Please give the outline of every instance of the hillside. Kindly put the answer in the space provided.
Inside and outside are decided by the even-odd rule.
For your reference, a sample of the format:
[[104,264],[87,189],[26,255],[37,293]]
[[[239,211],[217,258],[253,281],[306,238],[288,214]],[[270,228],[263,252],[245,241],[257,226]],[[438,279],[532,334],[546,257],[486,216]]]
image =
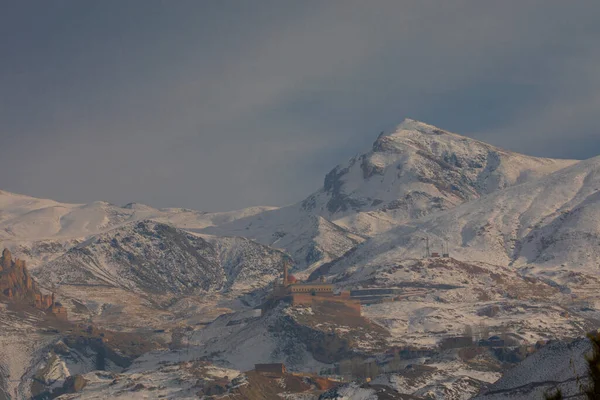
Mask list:
[[227,304],[242,295],[267,286],[280,274],[284,262],[289,262],[289,257],[283,253],[243,238],[221,238],[195,235],[171,226],[151,221],[141,221],[127,224],[91,238],[71,249],[63,255],[37,269],[35,273],[36,279],[68,300],[64,304],[79,318],[91,317],[110,326],[132,325],[139,326],[150,323],[160,326],[173,324],[173,319],[206,318],[210,320],[226,310]]
[[216,254],[213,247],[202,239],[169,226],[148,221],[132,223],[100,235],[95,236],[70,250],[65,254],[37,270],[36,275],[41,282],[57,285],[77,285],[121,287],[132,291],[156,293],[188,293],[197,290],[220,290],[224,285],[225,277],[216,258]]
[[59,256],[74,246],[92,236],[132,222],[143,220],[152,220],[188,229],[199,229],[214,225],[227,223],[245,217],[273,209],[272,207],[254,207],[237,211],[217,213],[208,213],[179,208],[158,209],[138,203],[131,203],[122,207],[102,201],[98,201],[87,204],[69,204],[0,191],[0,238],[6,247],[12,248],[15,255],[26,261],[32,269]]
[[565,398],[583,399],[583,396],[576,396],[581,393],[579,385],[586,385],[587,367],[585,357],[591,353],[591,343],[586,339],[579,339],[571,342],[555,342],[550,344],[505,373],[498,381],[482,394],[474,398],[481,400],[524,400],[538,398],[543,399],[544,394],[553,392],[557,387],[561,389]]
[[147,219],[151,219],[184,227],[199,228],[231,222],[236,219],[245,217],[272,209],[274,207],[253,207],[237,211],[214,213],[209,213],[179,208],[170,208],[158,209],[138,203],[130,203],[122,207],[103,201],[98,201],[87,204],[71,204],[0,191],[0,238],[4,240],[14,240],[25,239],[31,241],[35,240],[82,237],[103,232],[127,222]]
[[597,260],[600,255],[600,225],[597,220],[600,213],[600,156],[556,172],[540,179],[511,187],[447,211],[393,229],[369,240],[358,247],[351,253],[328,266],[327,274],[338,274],[365,266],[388,266],[406,258],[423,257],[425,250],[425,237],[429,238],[433,251],[440,252],[447,241],[452,257],[467,261],[478,261],[521,268],[523,272],[537,275],[570,287],[585,287],[593,294],[598,286]]
[[217,227],[208,228],[200,231],[216,235],[233,236],[241,236],[253,239],[265,245],[280,249],[291,255],[296,265],[297,269],[301,270],[311,267],[316,267],[327,261],[333,260],[341,256],[365,239],[321,217],[309,214],[304,211],[293,207],[274,210],[259,214],[255,217],[244,218],[234,222]]
[[152,221],[142,221],[131,223],[102,234],[97,235],[73,248],[60,257],[38,269],[35,276],[49,285],[98,285],[124,288],[135,292],[158,293],[177,293],[184,294],[228,290],[236,286],[261,287],[271,282],[282,269],[282,262],[287,258],[284,254],[243,238],[229,238],[201,237],[173,227]]

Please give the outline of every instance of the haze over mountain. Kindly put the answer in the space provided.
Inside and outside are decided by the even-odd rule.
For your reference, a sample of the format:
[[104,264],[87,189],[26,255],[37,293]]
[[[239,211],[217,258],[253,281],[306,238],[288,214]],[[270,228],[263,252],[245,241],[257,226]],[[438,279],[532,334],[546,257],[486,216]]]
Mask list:
[[3,176],[1,189],[68,202],[87,203],[102,199],[118,205],[137,200],[159,208],[170,206],[221,212],[253,205],[285,205],[297,201],[313,191],[331,167],[372,143],[378,132],[392,128],[405,114],[507,149],[539,156],[587,158],[600,153],[600,139],[597,134],[599,33],[596,16],[600,7],[595,1],[515,0],[477,4],[466,1],[431,4],[424,2],[382,2],[375,7],[370,2],[337,0],[320,3],[287,3],[265,0],[244,4],[131,0],[129,7],[117,2],[67,2],[11,2],[0,15],[3,67],[0,73],[2,154],[0,170],[13,172]]

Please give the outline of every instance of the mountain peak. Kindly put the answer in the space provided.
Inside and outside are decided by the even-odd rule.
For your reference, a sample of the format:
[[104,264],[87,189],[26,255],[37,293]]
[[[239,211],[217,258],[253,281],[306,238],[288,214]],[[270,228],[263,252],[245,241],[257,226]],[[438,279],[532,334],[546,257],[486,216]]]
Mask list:
[[389,132],[383,132],[379,135],[378,140],[385,138],[403,137],[418,134],[431,135],[435,135],[450,134],[450,133],[433,125],[428,124],[424,122],[408,118],[405,118],[401,123],[397,125],[395,129]]
[[437,127],[420,121],[408,118],[405,118],[396,128],[396,132],[407,130],[414,131],[418,131],[422,133],[426,133],[430,134],[438,132],[445,132]]
[[[543,159],[506,151],[486,143],[446,131],[435,126],[407,118],[392,132],[380,134],[371,150],[353,158],[345,165],[339,165],[326,176],[321,193],[308,199],[304,204],[310,204],[312,209],[318,209],[327,218],[353,232],[367,234],[378,230],[380,225],[385,227],[412,219],[419,218],[432,212],[453,208],[457,205],[501,189],[539,177],[573,164],[571,160]],[[357,215],[362,212],[370,212],[368,215]]]
[[[381,133],[373,144],[372,150],[374,153],[385,152],[389,152],[393,153],[402,152],[406,145],[410,143],[412,147],[423,147],[419,145],[425,142],[429,143],[438,142],[447,142],[451,143],[456,141],[456,139],[464,139],[462,136],[450,133],[435,126],[427,124],[423,122],[407,118],[403,122],[398,125],[393,131]],[[424,147],[422,150],[430,151]]]

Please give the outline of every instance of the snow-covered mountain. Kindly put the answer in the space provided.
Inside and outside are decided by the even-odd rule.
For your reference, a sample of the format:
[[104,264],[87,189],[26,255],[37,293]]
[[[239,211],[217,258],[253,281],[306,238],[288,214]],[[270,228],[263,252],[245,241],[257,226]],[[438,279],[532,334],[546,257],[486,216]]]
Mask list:
[[120,287],[132,291],[155,293],[179,293],[184,294],[196,291],[215,291],[223,288],[226,280],[225,274],[219,263],[214,247],[201,238],[164,224],[148,221],[132,223],[93,237],[70,250],[65,254],[40,268],[36,271],[36,278],[45,284],[62,285],[79,285]]
[[598,289],[597,261],[600,255],[600,156],[576,164],[539,179],[505,189],[447,211],[435,214],[396,228],[372,238],[358,247],[350,254],[327,266],[327,274],[338,274],[367,266],[380,267],[393,266],[403,259],[423,256],[426,250],[426,241],[422,240],[428,237],[432,251],[441,252],[446,242],[453,257],[467,261],[480,261],[498,265],[510,265],[569,286],[587,285]]
[[143,326],[152,323],[155,327],[172,326],[174,320],[209,320],[227,311],[226,304],[240,296],[265,287],[281,274],[284,263],[290,263],[288,255],[245,238],[224,238],[201,236],[178,229],[170,225],[145,220],[127,224],[93,237],[71,249],[61,256],[39,267],[34,273],[37,280],[45,289],[57,292],[75,320],[91,318],[108,326]]
[[214,213],[209,213],[179,208],[156,209],[152,207],[138,203],[130,203],[122,207],[103,201],[98,201],[87,204],[77,204],[61,203],[51,200],[35,198],[23,195],[0,191],[0,240],[38,240],[64,238],[79,238],[103,232],[125,223],[138,220],[151,219],[185,228],[194,228],[198,229],[217,224],[221,224],[269,210],[274,207],[253,207],[237,211]]
[[319,265],[342,255],[365,237],[386,231],[406,222],[437,212],[453,208],[461,204],[516,184],[530,181],[578,162],[571,160],[558,160],[532,157],[511,152],[416,121],[407,118],[394,132],[380,135],[368,152],[354,157],[346,164],[335,167],[325,178],[323,187],[303,201],[293,205],[238,219],[230,223],[206,228],[206,232],[222,235],[234,235],[252,238],[264,244],[284,249],[292,255],[300,268]]
[[311,266],[316,267],[325,262],[338,258],[365,239],[345,229],[322,217],[311,214],[294,206],[258,214],[254,217],[245,218],[220,226],[209,228],[201,231],[216,235],[241,236],[250,238],[263,244],[284,250],[293,257],[297,267],[301,270]]
[[[436,211],[452,208],[459,204],[516,184],[526,182],[576,163],[572,160],[559,160],[533,157],[503,150],[482,142],[445,131],[434,126],[417,121],[407,119],[392,132],[380,134],[370,151],[352,158],[347,164],[337,166],[326,176],[323,188],[302,202],[304,207],[340,225],[348,227],[355,231],[368,234],[380,232],[379,226],[386,221],[396,224],[411,219],[418,218]],[[379,219],[383,222],[368,225]],[[369,214],[357,216],[357,212]]]
[[102,201],[85,204],[76,204],[60,203],[53,200],[41,199],[0,191],[0,239],[6,247],[11,248],[17,257],[24,259],[32,269],[55,258],[65,252],[70,248],[94,235],[105,232],[131,222],[151,219],[156,221],[174,225],[184,229],[199,229],[221,224],[273,209],[273,207],[253,207],[237,211],[216,213],[208,213],[179,208],[156,209],[139,203],[131,203],[122,207]]
[[36,277],[47,285],[69,285],[110,286],[151,293],[190,293],[229,290],[233,288],[242,288],[246,290],[263,287],[281,274],[283,263],[290,258],[283,253],[243,238],[224,238],[196,235],[165,224],[145,220],[128,224],[96,236],[72,248],[63,255],[36,270]]
[[33,269],[92,236],[133,221],[150,220],[171,224],[179,228],[223,236],[242,236],[286,251],[292,256],[299,268],[314,267],[339,257],[369,236],[383,232],[411,220],[453,207],[515,184],[531,181],[577,162],[570,160],[556,160],[532,157],[502,150],[490,145],[445,131],[418,121],[407,119],[391,133],[381,133],[369,151],[350,159],[346,164],[337,166],[325,177],[323,187],[299,203],[284,208],[256,207],[231,212],[207,213],[178,208],[158,209],[139,203],[131,203],[122,207],[100,201],[87,204],[70,204],[8,193],[0,191],[0,239]]

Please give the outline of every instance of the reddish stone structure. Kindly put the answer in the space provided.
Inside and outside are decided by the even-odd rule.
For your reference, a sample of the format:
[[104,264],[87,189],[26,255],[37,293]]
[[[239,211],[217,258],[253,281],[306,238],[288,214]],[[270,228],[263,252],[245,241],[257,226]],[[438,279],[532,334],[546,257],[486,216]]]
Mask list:
[[327,284],[323,278],[317,283],[304,283],[299,281],[294,277],[288,274],[288,266],[286,262],[283,269],[283,283],[275,282],[272,293],[263,307],[263,310],[270,308],[279,301],[287,301],[294,305],[312,306],[317,305],[332,304],[345,305],[351,314],[357,316],[361,316],[361,306],[360,301],[351,299],[350,292],[345,291],[336,296],[333,291],[334,288],[332,284]]

